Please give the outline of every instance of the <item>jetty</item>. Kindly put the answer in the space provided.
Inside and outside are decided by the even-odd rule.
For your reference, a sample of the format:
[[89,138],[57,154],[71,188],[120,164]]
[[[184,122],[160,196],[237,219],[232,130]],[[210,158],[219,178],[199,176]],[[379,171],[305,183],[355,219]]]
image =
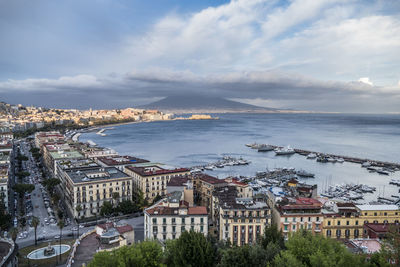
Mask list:
[[[362,164],[368,162],[369,162],[371,166],[375,167],[379,167],[394,170],[400,170],[400,163],[396,163],[383,161],[375,160],[364,158],[360,158],[342,155],[338,155],[334,154],[318,152],[314,151],[295,148],[294,149],[295,153],[305,156],[306,156],[312,153],[318,156],[320,156],[328,158],[342,158],[344,161],[353,163]],[[267,145],[272,147],[275,149],[281,149],[284,147],[280,146],[272,145]],[[245,146],[249,146],[251,145],[247,145]]]

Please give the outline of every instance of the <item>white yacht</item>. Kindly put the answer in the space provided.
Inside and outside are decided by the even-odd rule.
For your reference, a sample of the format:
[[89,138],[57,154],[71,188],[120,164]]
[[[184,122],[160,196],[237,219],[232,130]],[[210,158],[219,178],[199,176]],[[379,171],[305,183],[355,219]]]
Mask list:
[[307,159],[314,159],[318,156],[314,153],[311,153],[307,155]]
[[289,146],[288,146],[284,148],[279,148],[275,149],[276,156],[277,155],[290,155],[295,153],[295,150]]
[[274,147],[270,145],[264,144],[260,145],[258,148],[258,152],[266,152],[274,150]]

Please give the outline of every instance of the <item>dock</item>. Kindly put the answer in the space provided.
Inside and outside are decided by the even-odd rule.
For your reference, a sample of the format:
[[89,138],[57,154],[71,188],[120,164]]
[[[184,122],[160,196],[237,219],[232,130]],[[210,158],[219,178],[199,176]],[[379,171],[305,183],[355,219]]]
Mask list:
[[[375,160],[364,158],[360,158],[341,155],[332,154],[313,151],[301,149],[294,148],[294,151],[298,154],[305,156],[309,155],[307,154],[313,153],[317,155],[318,156],[322,156],[334,158],[342,158],[344,161],[353,163],[362,164],[366,162],[370,162],[371,166],[391,169],[395,169],[400,170],[400,163],[396,163],[383,161]],[[270,145],[271,146],[275,148],[273,149],[279,148],[279,149],[283,148],[282,146]]]

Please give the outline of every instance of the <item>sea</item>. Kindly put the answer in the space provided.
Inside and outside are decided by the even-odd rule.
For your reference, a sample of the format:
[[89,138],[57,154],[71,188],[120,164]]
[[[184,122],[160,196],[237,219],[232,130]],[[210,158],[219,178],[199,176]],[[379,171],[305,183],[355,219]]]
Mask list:
[[365,194],[363,202],[375,201],[378,196],[391,198],[399,196],[399,187],[389,184],[391,179],[400,179],[400,171],[384,175],[370,172],[359,164],[351,163],[319,163],[297,154],[289,156],[276,156],[274,152],[258,152],[244,145],[250,143],[263,143],[309,150],[319,152],[392,162],[400,162],[400,115],[342,114],[249,114],[214,114],[219,120],[182,120],[135,123],[111,127],[106,127],[105,136],[98,135],[94,132],[85,133],[80,136],[80,141],[85,142],[91,140],[100,146],[112,148],[122,155],[130,155],[147,159],[153,162],[164,164],[168,167],[190,167],[215,162],[224,156],[241,157],[252,162],[247,166],[232,166],[205,171],[209,174],[222,179],[228,176],[255,176],[256,172],[285,167],[292,167],[314,173],[316,178],[304,178],[299,180],[309,184],[317,184],[319,193],[326,191],[330,185],[348,183],[369,185],[378,188],[374,193]]

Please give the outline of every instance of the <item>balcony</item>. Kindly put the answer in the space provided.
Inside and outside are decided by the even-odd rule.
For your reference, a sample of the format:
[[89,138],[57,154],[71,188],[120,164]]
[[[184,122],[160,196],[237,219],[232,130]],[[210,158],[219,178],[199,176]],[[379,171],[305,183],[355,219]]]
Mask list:
[[283,224],[285,225],[289,225],[291,223],[288,221],[284,221]]
[[323,222],[321,221],[315,221],[315,224],[321,224]]
[[321,232],[321,229],[314,229],[314,232]]

